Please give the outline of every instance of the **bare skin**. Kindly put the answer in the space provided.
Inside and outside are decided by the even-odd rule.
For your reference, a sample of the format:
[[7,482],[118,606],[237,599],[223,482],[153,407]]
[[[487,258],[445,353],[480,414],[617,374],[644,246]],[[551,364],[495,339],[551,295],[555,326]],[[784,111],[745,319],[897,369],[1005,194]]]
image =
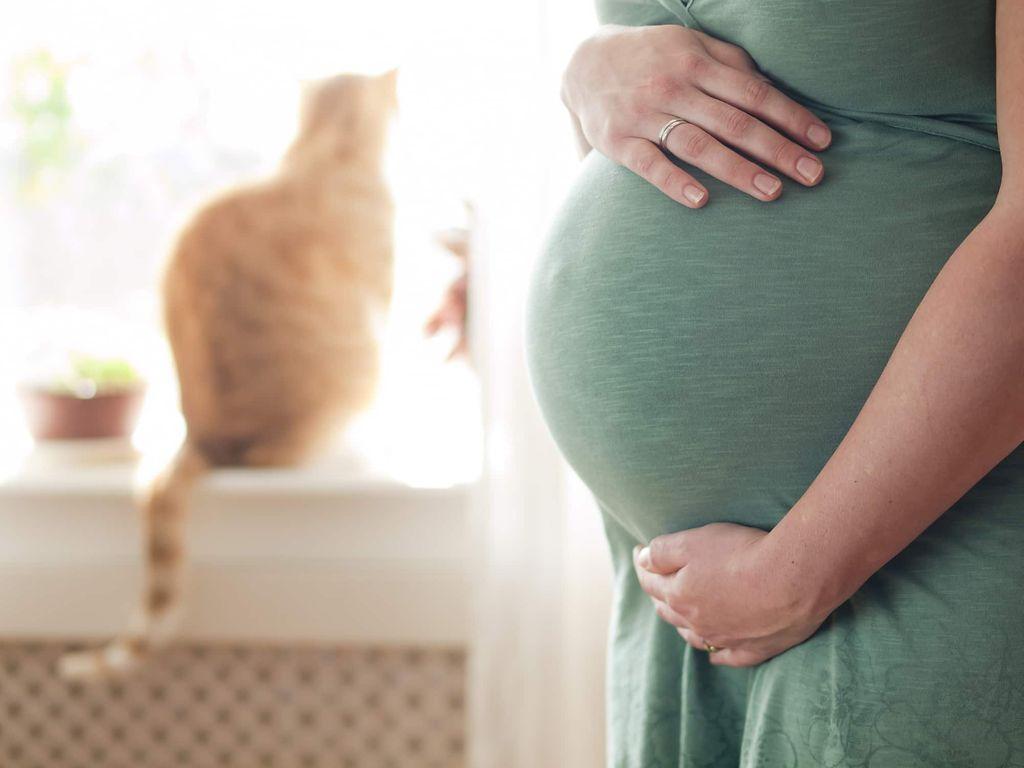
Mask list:
[[738,667],[758,664],[807,639],[827,617],[881,567],[901,551],[1024,440],[1024,2],[998,0],[996,20],[997,76],[997,116],[1003,175],[994,207],[949,258],[916,310],[855,422],[810,487],[772,532],[723,523],[658,537],[634,554],[637,576],[659,612],[694,648],[719,647],[710,657],[713,664]]
[[455,340],[446,357],[447,363],[460,357],[470,361],[471,355],[469,339],[469,312],[470,278],[472,267],[472,246],[476,223],[476,212],[472,203],[465,201],[466,222],[464,226],[454,227],[435,233],[436,241],[459,261],[459,272],[446,289],[439,303],[423,325],[423,332],[428,337],[433,337],[447,330],[454,331]]
[[435,336],[446,329],[452,329],[456,336],[454,344],[446,357],[447,362],[459,357],[469,357],[468,328],[468,295],[470,260],[470,231],[465,229],[454,228],[437,234],[438,242],[461,262],[461,270],[459,274],[447,288],[439,305],[426,321],[423,327],[424,334],[429,337]]
[[[659,131],[675,116],[688,121],[671,130],[665,145],[675,157],[764,202],[778,199],[784,183],[772,169],[805,186],[815,186],[824,176],[823,164],[813,151],[825,149],[832,139],[828,126],[803,106],[781,93],[757,68],[750,56],[740,47],[678,25],[635,27],[605,25],[578,47],[563,76],[561,97],[573,117],[582,152],[592,147],[641,176],[675,201],[690,208],[700,208],[708,201],[708,190],[691,175],[671,162],[658,146]],[[745,152],[759,162],[749,161],[733,149]]]

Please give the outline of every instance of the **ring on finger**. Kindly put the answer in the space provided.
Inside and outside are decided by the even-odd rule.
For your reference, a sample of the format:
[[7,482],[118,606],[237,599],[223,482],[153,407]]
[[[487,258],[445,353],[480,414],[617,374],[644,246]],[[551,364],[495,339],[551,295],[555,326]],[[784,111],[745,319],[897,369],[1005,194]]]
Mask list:
[[665,123],[665,124],[661,129],[658,139],[658,145],[663,151],[667,151],[666,143],[671,132],[679,125],[690,122],[679,117],[675,117]]
[[710,654],[714,653],[718,651],[723,650],[721,647],[715,646],[709,643],[705,639],[704,644],[704,650]]

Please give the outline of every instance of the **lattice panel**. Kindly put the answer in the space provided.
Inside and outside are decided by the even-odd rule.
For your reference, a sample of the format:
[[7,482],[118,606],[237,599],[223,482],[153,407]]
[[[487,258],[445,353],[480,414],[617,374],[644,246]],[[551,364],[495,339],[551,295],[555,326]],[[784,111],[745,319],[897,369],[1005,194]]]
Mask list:
[[465,659],[462,652],[424,649],[280,648],[190,645],[172,649],[125,681],[88,684],[64,683],[55,673],[57,658],[71,646],[54,643],[0,643],[0,767],[5,768],[408,768],[460,768],[463,764]]

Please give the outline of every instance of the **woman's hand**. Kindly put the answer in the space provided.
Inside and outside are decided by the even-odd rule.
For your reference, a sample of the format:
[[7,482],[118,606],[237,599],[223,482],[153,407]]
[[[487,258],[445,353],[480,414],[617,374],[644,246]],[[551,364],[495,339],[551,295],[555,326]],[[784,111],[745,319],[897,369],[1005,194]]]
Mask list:
[[808,187],[817,184],[824,174],[820,160],[802,146],[823,149],[831,142],[831,132],[820,119],[773,87],[742,48],[679,25],[628,27],[607,25],[585,41],[574,53],[562,81],[562,99],[578,122],[577,128],[592,147],[641,176],[677,202],[698,209],[709,199],[706,188],[669,160],[658,146],[659,132],[675,116],[689,122],[670,132],[666,147],[679,159],[764,202],[778,197],[782,187],[781,179],[732,150],[730,145]]
[[[437,234],[437,239],[440,244],[460,261],[460,272],[455,279],[448,287],[440,304],[424,324],[423,331],[428,337],[436,335],[446,328],[454,329],[456,335],[455,343],[445,360],[450,361],[457,357],[469,355],[468,334],[468,286],[469,282],[471,233],[469,228],[453,228]],[[470,207],[469,212],[471,217],[473,213]]]
[[759,529],[728,523],[718,523],[654,538],[645,548],[634,548],[634,566],[642,588],[652,598],[658,616],[676,627],[680,635],[693,647],[706,651],[705,642],[720,649],[710,654],[711,663],[742,668],[758,664],[810,638],[835,606],[822,610],[812,585],[792,576],[792,570],[780,566],[769,545],[768,534]]

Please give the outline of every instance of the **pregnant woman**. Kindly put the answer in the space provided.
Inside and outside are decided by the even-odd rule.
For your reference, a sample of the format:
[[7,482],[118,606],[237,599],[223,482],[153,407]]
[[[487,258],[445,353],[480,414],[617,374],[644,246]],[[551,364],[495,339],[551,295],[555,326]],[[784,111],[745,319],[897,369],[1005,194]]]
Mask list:
[[527,349],[531,380],[552,436],[599,503],[616,569],[609,665],[609,765],[618,768],[764,766],[908,768],[1024,766],[1024,263],[1024,2],[1013,0],[601,0],[602,29],[579,48],[565,76],[564,98],[591,150],[533,276],[528,304]]

